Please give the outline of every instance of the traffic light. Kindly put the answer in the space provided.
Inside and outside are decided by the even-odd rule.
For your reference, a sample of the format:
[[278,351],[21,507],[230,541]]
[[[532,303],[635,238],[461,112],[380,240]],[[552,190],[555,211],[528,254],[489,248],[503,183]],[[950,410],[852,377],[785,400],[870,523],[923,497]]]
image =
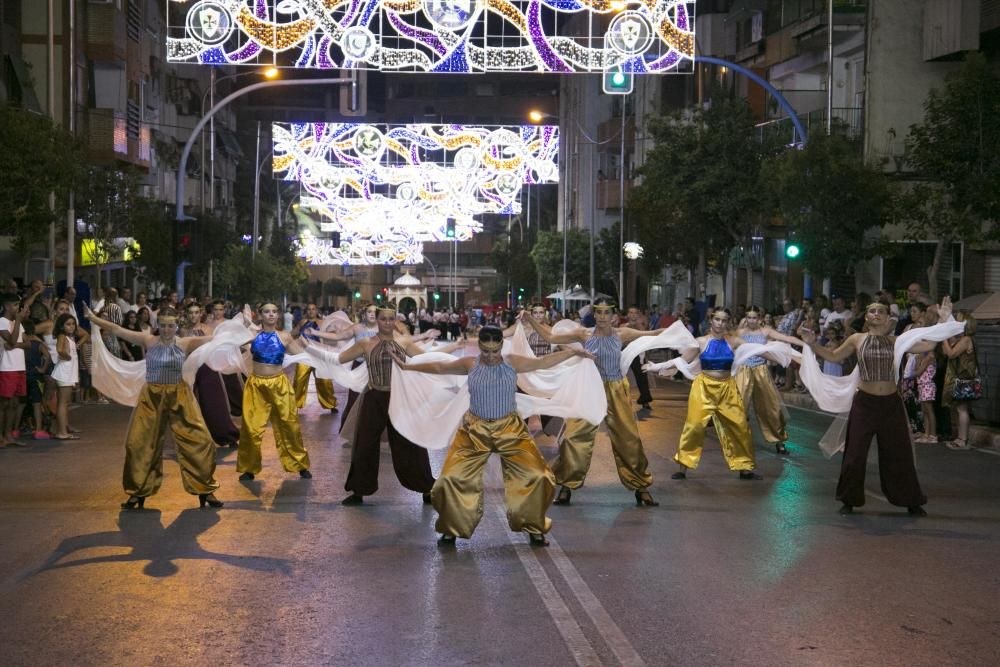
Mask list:
[[626,95],[633,92],[634,82],[634,74],[630,72],[624,72],[618,69],[605,71],[603,75],[603,90],[605,94],[618,95]]
[[451,218],[448,218],[446,224],[446,237],[450,239],[454,239],[456,237],[455,220]]
[[519,293],[518,296],[518,301],[522,301],[524,298],[525,288],[521,287],[517,289]]
[[377,292],[375,296],[377,301],[381,301],[382,299],[382,294],[379,292]]
[[785,252],[787,258],[791,259],[795,259],[799,257],[801,252],[800,246],[793,242],[787,244]]
[[436,292],[435,292],[433,296],[434,301],[438,301],[440,298],[440,293]]
[[361,294],[360,290],[356,290],[354,293],[354,297],[355,299],[359,299],[361,298]]

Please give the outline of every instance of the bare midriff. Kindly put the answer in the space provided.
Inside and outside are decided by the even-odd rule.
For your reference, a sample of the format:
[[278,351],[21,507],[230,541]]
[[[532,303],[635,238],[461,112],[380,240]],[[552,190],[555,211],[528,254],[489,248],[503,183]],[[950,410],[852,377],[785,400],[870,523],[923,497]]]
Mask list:
[[889,381],[859,381],[858,390],[870,394],[880,396],[886,396],[897,392],[897,388],[896,383]]
[[722,380],[728,379],[731,375],[731,371],[717,370],[702,370],[702,373],[712,378]]
[[252,369],[253,375],[261,377],[271,377],[283,372],[283,368],[279,365],[262,363],[254,361]]

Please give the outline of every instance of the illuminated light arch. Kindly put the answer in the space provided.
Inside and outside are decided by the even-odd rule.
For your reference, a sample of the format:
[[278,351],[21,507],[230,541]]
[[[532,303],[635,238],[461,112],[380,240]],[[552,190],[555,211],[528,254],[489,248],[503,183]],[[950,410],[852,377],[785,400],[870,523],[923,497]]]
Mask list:
[[426,72],[600,72],[615,68],[638,72],[663,73],[676,71],[695,57],[694,0],[632,0],[620,11],[608,0],[194,0],[167,0],[167,60],[211,64],[240,64],[319,69],[345,68]]

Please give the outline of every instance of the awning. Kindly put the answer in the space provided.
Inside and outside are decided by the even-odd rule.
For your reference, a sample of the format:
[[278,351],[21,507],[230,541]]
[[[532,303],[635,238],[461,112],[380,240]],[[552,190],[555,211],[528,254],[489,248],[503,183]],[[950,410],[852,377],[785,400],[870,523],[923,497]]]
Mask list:
[[978,320],[989,320],[1000,319],[1000,292],[992,292],[971,296],[963,299],[954,304],[954,312],[961,310],[967,311]]
[[[558,291],[548,295],[545,298],[569,301],[580,301],[589,302],[591,297],[589,291],[582,289],[573,289],[564,291]],[[600,292],[596,292],[595,298],[610,298],[610,296]]]

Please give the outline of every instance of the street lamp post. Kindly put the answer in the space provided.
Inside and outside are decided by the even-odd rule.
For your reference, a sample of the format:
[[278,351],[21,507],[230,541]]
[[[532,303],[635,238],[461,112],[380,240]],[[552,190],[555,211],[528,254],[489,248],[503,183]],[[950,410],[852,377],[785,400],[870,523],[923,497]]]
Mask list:
[[[238,72],[216,78],[216,68],[212,66],[209,90],[202,94],[201,107],[201,116],[205,117],[206,101],[209,101],[210,107],[214,107],[215,95],[215,89],[218,84],[227,80],[234,80],[239,77],[251,75],[259,75],[269,80],[275,79],[279,75],[279,70],[273,66],[261,71],[250,71]],[[208,133],[210,141],[209,157],[210,165],[209,194],[209,208],[214,210],[215,204],[214,178],[215,174],[215,140],[214,115],[210,120]],[[201,190],[200,208],[203,213],[205,209],[205,145],[204,138],[202,138],[201,147]]]
[[[589,251],[591,304],[596,299],[595,265],[595,237],[594,216],[590,215],[590,244]],[[565,299],[567,287],[567,276],[568,240],[566,219],[562,222],[564,227],[563,268],[563,315],[565,315]],[[607,144],[620,137],[613,136],[603,141],[596,140],[585,131],[580,122],[574,119],[575,128],[576,132],[583,136],[591,148]],[[529,120],[534,123],[540,123],[547,118],[559,118],[538,110],[531,110],[528,115]],[[624,103],[622,111],[623,117],[621,132],[622,155],[624,155]],[[621,186],[622,199],[624,199],[624,181],[622,176]]]
[[[184,202],[186,186],[185,180],[186,166],[194,144],[200,133],[219,110],[225,107],[234,100],[256,90],[271,87],[299,86],[339,85],[351,83],[352,78],[319,78],[318,79],[274,80],[255,83],[232,92],[213,106],[196,124],[182,150],[177,169],[177,179],[175,191],[175,220],[179,222],[192,219],[184,213]],[[176,278],[176,288],[179,295],[183,296],[184,282],[184,264],[178,264]]]

